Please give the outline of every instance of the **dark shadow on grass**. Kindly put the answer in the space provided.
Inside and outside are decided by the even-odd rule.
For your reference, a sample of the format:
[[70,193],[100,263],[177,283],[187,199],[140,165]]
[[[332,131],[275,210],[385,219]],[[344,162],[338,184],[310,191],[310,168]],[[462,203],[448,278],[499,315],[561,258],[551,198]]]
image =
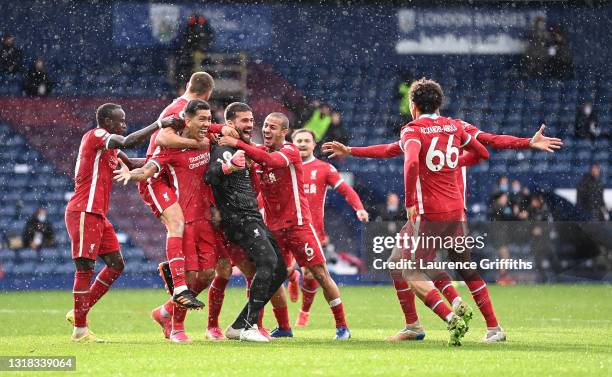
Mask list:
[[587,352],[591,354],[605,354],[612,355],[612,350],[605,345],[585,344],[558,343],[541,346],[527,344],[516,342],[507,342],[496,344],[489,344],[473,341],[466,341],[462,347],[448,347],[446,342],[437,340],[431,341],[391,343],[381,340],[363,340],[353,339],[341,342],[330,340],[283,339],[273,341],[267,344],[258,344],[235,341],[222,341],[214,342],[210,341],[196,340],[192,344],[180,345],[157,341],[146,341],[112,342],[108,344],[159,346],[164,345],[178,347],[211,348],[244,349],[258,348],[279,349],[287,348],[294,349],[328,349],[338,351],[346,350],[352,352],[359,351],[410,350],[434,350],[447,349],[451,352],[476,352],[480,353],[487,352],[498,354],[505,351],[517,352],[566,353]]

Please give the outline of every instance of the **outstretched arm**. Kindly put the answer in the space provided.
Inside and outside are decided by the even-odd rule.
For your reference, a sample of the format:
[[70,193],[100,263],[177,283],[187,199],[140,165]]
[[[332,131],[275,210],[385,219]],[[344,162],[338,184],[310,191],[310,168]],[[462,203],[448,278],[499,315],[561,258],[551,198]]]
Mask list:
[[172,117],[166,117],[166,118],[159,120],[152,124],[144,128],[134,132],[125,137],[120,135],[112,134],[107,140],[106,145],[106,149],[129,148],[140,144],[147,140],[157,129],[169,127],[183,127],[183,119]]
[[276,151],[271,153],[265,151],[255,146],[246,143],[241,140],[231,137],[225,136],[219,141],[219,145],[225,145],[244,150],[247,156],[253,160],[253,161],[270,168],[280,168],[289,166],[290,162],[289,158],[280,151]]
[[130,170],[144,166],[146,159],[144,158],[129,158],[123,151],[119,151],[118,154],[119,159],[127,165]]
[[548,137],[543,135],[546,126],[543,123],[537,132],[536,132],[532,138],[522,138],[509,135],[500,135],[487,133],[479,130],[473,136],[479,140],[482,144],[498,149],[527,149],[529,148],[554,153],[554,150],[560,149],[563,144],[562,140],[558,138]]
[[159,171],[159,165],[155,161],[151,160],[142,168],[137,168],[133,170],[129,170],[126,164],[125,165],[121,159],[119,161],[120,168],[114,171],[115,175],[113,179],[118,182],[123,182],[125,186],[130,181],[142,181],[147,179],[151,177]]
[[205,147],[209,145],[210,143],[208,139],[204,138],[201,142],[194,139],[182,137],[172,128],[165,128],[160,131],[157,135],[155,139],[155,143],[160,147],[164,148],[181,149],[200,149]]
[[399,143],[382,144],[360,147],[351,147],[336,141],[331,142],[327,142],[322,145],[322,149],[323,153],[330,154],[329,158],[349,156],[357,157],[376,158],[389,158],[401,156],[402,152]]

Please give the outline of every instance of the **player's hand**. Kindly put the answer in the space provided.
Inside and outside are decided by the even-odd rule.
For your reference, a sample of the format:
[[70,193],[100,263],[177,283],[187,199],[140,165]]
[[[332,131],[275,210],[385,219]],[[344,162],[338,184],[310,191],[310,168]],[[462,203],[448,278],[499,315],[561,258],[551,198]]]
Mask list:
[[416,222],[417,214],[418,216],[416,206],[412,206],[408,208],[407,209],[407,220],[414,224]]
[[359,210],[355,212],[357,217],[361,222],[369,222],[369,215],[367,211],[365,210]]
[[530,148],[545,151],[552,153],[556,150],[560,149],[563,144],[562,140],[558,138],[553,138],[544,136],[543,133],[546,125],[542,124],[539,130],[535,134],[530,141]]
[[198,145],[197,149],[202,149],[210,145],[210,140],[206,137],[205,137],[201,140],[197,141],[197,145]]
[[238,143],[238,139],[228,136],[224,136],[218,141],[218,145],[221,146],[227,146],[231,147],[236,148]]
[[327,142],[322,145],[322,152],[326,154],[330,154],[327,158],[342,157],[349,156],[351,153],[350,148],[341,143],[336,141]]
[[172,127],[174,129],[178,131],[182,130],[184,128],[185,124],[183,119],[172,116],[167,116],[169,117],[164,118],[160,121],[161,123],[162,128]]
[[227,162],[222,164],[223,173],[227,175],[237,171],[245,169],[246,164],[246,160],[245,155],[243,150],[240,150],[235,153],[231,157]]
[[237,139],[240,138],[240,137],[236,129],[233,128],[228,126],[223,126],[221,132],[222,135],[225,136],[230,136]]
[[118,182],[123,182],[124,185],[127,185],[131,178],[131,174],[129,169],[128,168],[120,158],[118,161],[119,163],[119,167],[121,167],[117,170],[114,170],[115,175],[113,179]]

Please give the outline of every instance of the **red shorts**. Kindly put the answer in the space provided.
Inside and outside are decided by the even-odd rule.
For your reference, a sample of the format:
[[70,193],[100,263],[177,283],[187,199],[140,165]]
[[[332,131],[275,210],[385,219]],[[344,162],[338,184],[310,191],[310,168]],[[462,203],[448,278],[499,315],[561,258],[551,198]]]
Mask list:
[[65,215],[65,219],[67,231],[71,240],[72,258],[85,258],[95,260],[97,256],[119,251],[120,247],[115,231],[112,225],[105,216],[97,214],[77,211],[66,211]]
[[164,210],[173,204],[177,202],[175,190],[164,181],[160,179],[150,179],[151,182],[145,181],[139,182],[139,192],[141,197],[145,203],[151,210],[156,217],[160,217]]
[[401,230],[399,234],[403,237],[405,233],[408,237],[420,237],[415,249],[410,241],[409,244],[410,249],[401,250],[403,258],[413,260],[422,260],[426,262],[430,262],[435,260],[437,251],[444,249],[453,244],[457,238],[467,236],[466,218],[464,209],[449,212],[430,214],[424,214],[417,216],[415,223],[407,222]]
[[278,230],[272,232],[276,241],[280,248],[286,264],[289,268],[293,263],[293,256],[300,267],[308,267],[321,264],[325,264],[326,260],[319,240],[314,229],[310,223],[305,225],[295,226],[290,228]]
[[215,250],[215,235],[210,221],[202,219],[187,223],[185,225],[183,236],[183,250],[185,261],[185,271],[198,271],[215,268],[219,257]]
[[229,259],[232,265],[232,266],[236,266],[242,262],[248,259],[248,257],[241,247],[234,243],[226,239],[222,231],[215,231],[215,246],[216,252],[219,256],[219,259]]

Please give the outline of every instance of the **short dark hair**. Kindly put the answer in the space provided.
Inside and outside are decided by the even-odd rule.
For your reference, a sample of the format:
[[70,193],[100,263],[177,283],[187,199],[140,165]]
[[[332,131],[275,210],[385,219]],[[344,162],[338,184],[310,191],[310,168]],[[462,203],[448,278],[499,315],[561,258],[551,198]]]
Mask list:
[[444,96],[441,86],[437,82],[424,78],[413,82],[410,88],[409,95],[411,102],[415,104],[421,112],[427,114],[434,113],[441,107]]
[[195,99],[188,102],[186,106],[183,111],[185,115],[189,117],[190,118],[194,117],[199,110],[209,110],[211,109],[209,104],[205,101],[199,99]]
[[112,112],[117,109],[121,109],[123,108],[119,105],[114,103],[105,103],[97,108],[96,113],[96,120],[98,125],[102,125],[103,121],[105,118],[109,118],[112,116]]
[[189,81],[189,92],[194,93],[198,95],[204,94],[214,89],[214,80],[211,75],[203,71],[193,73]]
[[234,120],[239,112],[248,112],[246,111],[252,112],[252,110],[249,105],[239,102],[233,102],[227,106],[225,110],[224,115],[225,120]]
[[267,115],[278,119],[280,119],[282,122],[282,129],[288,129],[290,125],[290,122],[288,118],[285,114],[278,112],[274,112]]
[[291,137],[293,139],[295,138],[297,134],[304,133],[308,133],[312,136],[313,140],[315,143],[317,142],[315,133],[312,130],[304,128],[299,128],[301,129],[297,129],[292,132]]

